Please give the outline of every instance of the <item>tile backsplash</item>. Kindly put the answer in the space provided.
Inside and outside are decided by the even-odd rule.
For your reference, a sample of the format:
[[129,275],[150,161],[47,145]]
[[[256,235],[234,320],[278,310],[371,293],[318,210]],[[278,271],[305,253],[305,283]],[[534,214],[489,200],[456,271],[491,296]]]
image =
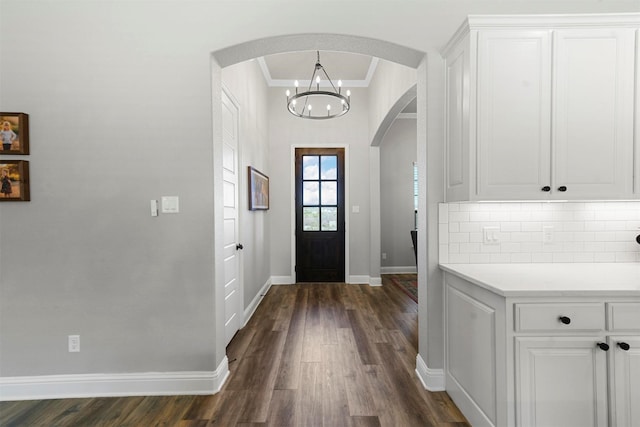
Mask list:
[[636,241],[636,236],[640,234],[640,201],[622,202],[574,202],[472,203],[444,203],[439,205],[439,249],[440,263],[518,263],[603,262],[640,262],[640,245]]

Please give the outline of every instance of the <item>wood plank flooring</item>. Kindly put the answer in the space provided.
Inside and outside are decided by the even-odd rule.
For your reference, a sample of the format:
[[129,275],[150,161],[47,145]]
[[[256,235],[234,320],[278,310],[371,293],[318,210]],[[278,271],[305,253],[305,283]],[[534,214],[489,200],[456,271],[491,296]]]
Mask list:
[[417,304],[383,277],[383,286],[332,284],[303,284],[272,287],[245,328],[239,331],[227,349],[231,374],[220,393],[210,396],[186,396],[107,398],[50,400],[0,403],[0,426],[163,426],[196,427],[206,426],[241,427],[259,426],[332,427],[409,427],[428,426],[448,427],[469,425],[445,392],[433,393],[425,391],[414,373],[417,347]]

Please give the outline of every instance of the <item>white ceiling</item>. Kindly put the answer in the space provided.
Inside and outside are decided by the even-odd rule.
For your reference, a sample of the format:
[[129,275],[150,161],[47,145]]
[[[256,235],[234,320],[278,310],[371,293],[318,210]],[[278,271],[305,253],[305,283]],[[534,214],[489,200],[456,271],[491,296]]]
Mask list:
[[[300,82],[301,87],[307,86],[313,74],[317,58],[317,51],[299,51],[266,56],[258,59],[268,85],[272,87],[292,87],[295,80]],[[370,56],[341,52],[320,51],[320,62],[331,80],[336,84],[338,80],[342,80],[344,87],[367,87],[378,63],[378,59]],[[324,79],[324,74],[320,77]]]
[[[317,51],[298,51],[266,56],[257,59],[267,83],[271,87],[282,87],[293,88],[294,81],[298,80],[301,87],[307,87],[314,71],[317,60]],[[368,87],[378,63],[378,58],[364,55],[341,52],[320,51],[320,62],[335,85],[339,79],[343,81],[343,88]],[[415,114],[417,109],[415,98],[401,113],[408,114]]]

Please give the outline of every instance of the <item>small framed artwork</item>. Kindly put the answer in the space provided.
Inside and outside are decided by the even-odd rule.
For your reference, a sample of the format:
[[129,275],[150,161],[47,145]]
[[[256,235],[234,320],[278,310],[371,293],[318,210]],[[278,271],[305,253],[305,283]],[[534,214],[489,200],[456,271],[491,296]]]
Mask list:
[[14,161],[12,160],[0,160],[0,201],[30,201],[29,180],[29,162],[21,160]]
[[249,196],[249,210],[269,210],[269,178],[265,175],[249,165],[248,170]]
[[0,147],[0,154],[9,154],[24,155],[29,154],[29,136],[28,115],[24,113],[16,113],[0,112],[0,141],[2,145]]

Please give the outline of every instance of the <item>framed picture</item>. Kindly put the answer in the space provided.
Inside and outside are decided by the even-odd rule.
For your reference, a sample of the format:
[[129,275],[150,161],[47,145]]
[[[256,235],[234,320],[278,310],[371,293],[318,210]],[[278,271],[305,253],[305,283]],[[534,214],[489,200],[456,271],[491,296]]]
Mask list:
[[249,196],[249,210],[269,210],[269,178],[265,175],[249,165],[248,170]]
[[24,155],[29,154],[29,136],[28,115],[24,113],[14,113],[0,112],[0,141],[2,145],[0,147],[0,154],[9,154]]
[[14,161],[12,160],[0,160],[0,201],[30,201],[29,182],[29,162],[21,160]]

